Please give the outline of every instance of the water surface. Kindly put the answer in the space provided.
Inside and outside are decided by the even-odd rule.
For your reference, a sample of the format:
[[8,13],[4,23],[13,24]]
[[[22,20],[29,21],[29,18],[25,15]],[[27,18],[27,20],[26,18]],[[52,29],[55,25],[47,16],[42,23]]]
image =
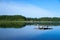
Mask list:
[[[0,40],[60,40],[60,26],[56,25],[58,26],[51,25],[47,26],[47,25],[25,25],[24,27],[20,28],[0,28]],[[43,28],[41,26],[45,26],[43,27],[47,29],[41,29]],[[40,29],[39,27],[40,27],[41,27]],[[49,28],[47,28],[47,27],[48,27]],[[49,29],[50,28],[52,29]]]

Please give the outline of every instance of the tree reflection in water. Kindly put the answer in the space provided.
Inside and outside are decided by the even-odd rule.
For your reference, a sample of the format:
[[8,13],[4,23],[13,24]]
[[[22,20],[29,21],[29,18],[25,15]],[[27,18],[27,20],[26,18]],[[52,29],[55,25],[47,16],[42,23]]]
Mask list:
[[25,23],[17,22],[8,22],[4,23],[0,23],[0,28],[22,28],[26,26],[26,24]]
[[[0,23],[0,28],[22,28],[27,26],[25,25],[33,25],[38,26],[34,29],[45,30],[50,30],[54,28],[51,26],[60,26],[60,24],[56,23],[28,23],[22,22],[24,23],[18,22],[7,22],[5,23]],[[38,28],[37,29],[37,27],[38,27]]]

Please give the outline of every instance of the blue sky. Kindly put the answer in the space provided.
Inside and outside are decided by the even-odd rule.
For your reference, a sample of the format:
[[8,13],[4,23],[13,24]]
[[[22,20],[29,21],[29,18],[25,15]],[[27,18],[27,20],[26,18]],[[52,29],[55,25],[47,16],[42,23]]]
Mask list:
[[26,17],[60,17],[60,0],[0,0],[0,15],[22,15]]

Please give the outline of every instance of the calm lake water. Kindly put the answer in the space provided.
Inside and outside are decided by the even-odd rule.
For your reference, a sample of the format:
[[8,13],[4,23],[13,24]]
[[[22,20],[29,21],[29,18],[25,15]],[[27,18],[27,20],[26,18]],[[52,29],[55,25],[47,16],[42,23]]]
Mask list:
[[[44,28],[45,26],[45,29],[41,27],[44,25],[27,25],[21,28],[0,28],[0,40],[60,40],[60,26],[46,26],[45,24]],[[40,27],[42,28],[39,28]]]

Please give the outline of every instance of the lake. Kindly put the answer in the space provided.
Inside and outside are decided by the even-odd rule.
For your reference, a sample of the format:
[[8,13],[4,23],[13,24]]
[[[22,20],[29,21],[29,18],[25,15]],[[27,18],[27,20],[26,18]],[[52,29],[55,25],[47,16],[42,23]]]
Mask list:
[[14,27],[10,28],[2,28],[1,26],[0,31],[0,40],[60,40],[60,25],[46,25],[34,24],[27,24],[26,26],[26,23],[23,27],[17,28],[12,28]]

